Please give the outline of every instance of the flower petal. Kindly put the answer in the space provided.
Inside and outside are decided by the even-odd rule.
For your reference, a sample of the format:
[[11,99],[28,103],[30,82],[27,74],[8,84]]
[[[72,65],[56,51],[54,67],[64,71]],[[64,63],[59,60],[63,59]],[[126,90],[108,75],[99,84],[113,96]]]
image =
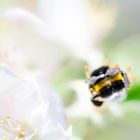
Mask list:
[[31,110],[32,110],[38,105],[39,101],[38,94],[37,92],[32,85],[27,82],[24,81],[17,78],[10,68],[2,64],[0,64],[0,86],[1,84],[0,91],[0,115],[1,117],[9,115],[14,118],[18,119],[22,119],[28,116],[29,113],[30,115]]

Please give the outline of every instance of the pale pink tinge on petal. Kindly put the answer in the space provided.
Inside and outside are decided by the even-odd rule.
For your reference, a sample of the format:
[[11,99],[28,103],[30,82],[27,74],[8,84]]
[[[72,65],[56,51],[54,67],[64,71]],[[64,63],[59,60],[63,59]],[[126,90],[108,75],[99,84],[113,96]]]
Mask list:
[[[3,64],[0,64],[0,85],[1,83],[0,92],[0,118],[4,118],[5,116],[9,116],[14,120],[23,120],[21,121],[26,122],[31,129],[37,129],[39,137],[43,137],[42,138],[41,140],[43,140],[44,135],[45,136],[51,139],[49,140],[55,140],[52,138],[61,139],[68,140],[69,136],[67,132],[66,131],[66,123],[64,109],[61,102],[59,97],[48,84],[45,76],[43,75],[38,76],[33,80],[36,82],[27,81],[19,79],[12,71],[10,68]],[[53,128],[51,131],[51,127]]]
[[38,94],[35,90],[32,85],[27,82],[24,81],[19,79],[18,77],[14,75],[8,67],[5,67],[5,65],[0,65],[0,86],[1,84],[0,91],[0,114],[2,117],[5,116],[9,115],[14,118],[19,119],[25,119],[31,111],[33,109],[37,106],[39,102],[38,98]]

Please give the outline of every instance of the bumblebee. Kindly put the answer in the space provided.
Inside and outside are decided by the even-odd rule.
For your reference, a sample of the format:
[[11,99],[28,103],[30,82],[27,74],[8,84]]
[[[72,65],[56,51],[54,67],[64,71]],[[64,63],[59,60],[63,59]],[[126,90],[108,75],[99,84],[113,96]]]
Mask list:
[[127,74],[120,69],[119,67],[111,68],[108,66],[103,66],[91,72],[90,77],[87,81],[88,85],[89,85],[89,89],[92,95],[91,97],[91,101],[94,105],[99,106],[100,106],[106,101],[119,100],[123,99],[126,95],[126,91],[127,91],[130,85],[130,83]]

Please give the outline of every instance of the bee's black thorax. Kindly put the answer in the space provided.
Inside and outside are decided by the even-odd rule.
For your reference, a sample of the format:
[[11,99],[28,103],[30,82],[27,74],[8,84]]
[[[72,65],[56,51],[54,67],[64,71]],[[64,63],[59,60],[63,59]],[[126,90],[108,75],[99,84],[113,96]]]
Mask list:
[[105,74],[106,72],[109,68],[109,66],[103,66],[93,71],[90,76],[92,77],[93,76],[98,76],[102,74]]

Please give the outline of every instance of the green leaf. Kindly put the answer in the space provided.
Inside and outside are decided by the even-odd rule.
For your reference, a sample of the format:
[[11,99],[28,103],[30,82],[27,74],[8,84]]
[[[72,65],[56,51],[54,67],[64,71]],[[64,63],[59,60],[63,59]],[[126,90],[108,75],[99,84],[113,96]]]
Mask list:
[[126,101],[136,100],[140,100],[140,84],[137,84],[133,85],[133,87],[128,91],[128,95]]

